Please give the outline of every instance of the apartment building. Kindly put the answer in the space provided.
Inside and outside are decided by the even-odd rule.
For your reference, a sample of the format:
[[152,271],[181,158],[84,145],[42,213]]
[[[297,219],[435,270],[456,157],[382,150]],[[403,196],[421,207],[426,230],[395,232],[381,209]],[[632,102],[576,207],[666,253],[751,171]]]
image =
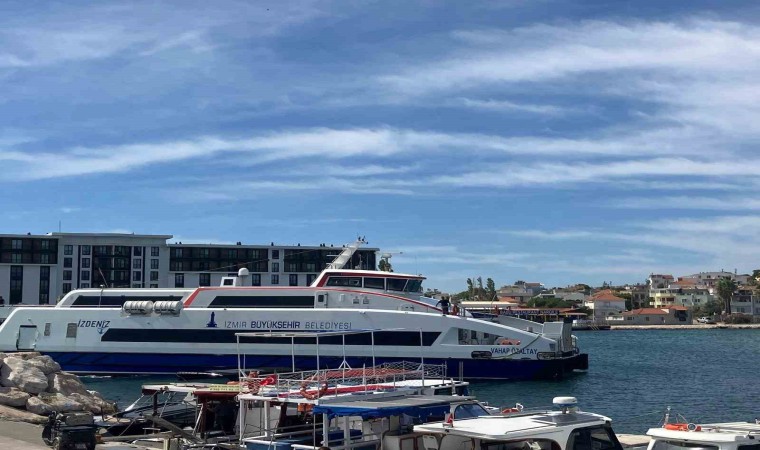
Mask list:
[[[147,235],[112,233],[51,233],[43,235],[0,234],[0,297],[5,304],[51,304],[73,289],[98,288],[157,288],[213,286],[220,284],[222,277],[237,273],[239,269],[245,267],[250,271],[251,286],[307,286],[342,251],[342,247],[322,244],[316,246],[250,245],[231,245],[167,243],[173,235]],[[376,268],[376,248],[361,248],[345,267],[372,270]]]

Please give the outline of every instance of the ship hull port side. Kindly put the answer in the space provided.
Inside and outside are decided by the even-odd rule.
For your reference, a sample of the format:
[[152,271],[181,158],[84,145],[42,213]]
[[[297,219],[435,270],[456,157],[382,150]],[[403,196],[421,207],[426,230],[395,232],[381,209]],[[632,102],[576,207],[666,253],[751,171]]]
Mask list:
[[[587,355],[580,353],[568,323],[552,322],[541,324],[515,318],[477,319],[458,304],[450,309],[421,295],[424,276],[343,268],[362,242],[350,245],[307,287],[257,287],[247,282],[248,270],[241,267],[237,277],[223,277],[220,286],[189,289],[85,289],[72,291],[52,308],[15,307],[0,327],[0,351],[36,351],[51,355],[67,371],[92,374],[128,374],[141,373],[172,374],[182,371],[235,371],[238,366],[237,354],[244,355],[244,368],[260,370],[312,370],[345,360],[354,367],[414,359],[447,366],[448,376],[461,376],[470,379],[520,379],[557,378],[588,367]],[[236,333],[271,331],[306,334],[291,339],[248,337],[237,343]],[[329,331],[365,331],[340,337],[327,335],[320,339],[308,336]]]

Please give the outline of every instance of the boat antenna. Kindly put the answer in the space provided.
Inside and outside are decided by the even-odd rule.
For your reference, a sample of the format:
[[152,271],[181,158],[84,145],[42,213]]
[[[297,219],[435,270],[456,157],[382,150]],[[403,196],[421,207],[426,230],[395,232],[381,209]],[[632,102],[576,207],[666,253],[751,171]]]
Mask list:
[[671,408],[669,405],[666,409],[665,415],[664,418],[663,426],[669,423],[670,417]]

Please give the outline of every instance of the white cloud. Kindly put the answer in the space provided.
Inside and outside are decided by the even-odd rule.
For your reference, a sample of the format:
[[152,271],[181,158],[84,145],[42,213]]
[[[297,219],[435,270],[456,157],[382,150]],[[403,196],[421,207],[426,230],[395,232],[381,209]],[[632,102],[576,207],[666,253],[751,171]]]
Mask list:
[[[725,211],[760,210],[760,199],[752,197],[738,197],[734,196],[726,197],[675,196],[665,196],[667,197],[647,198],[639,198],[639,197],[619,199],[614,202],[610,202],[608,206],[615,208],[623,208],[657,210],[704,210]],[[747,190],[746,185],[743,190]]]
[[492,111],[515,112],[522,112],[540,115],[556,116],[580,112],[577,109],[552,105],[521,103],[504,100],[487,99],[485,100],[466,98],[462,98],[450,103],[453,105],[463,106],[467,108],[478,109]]
[[495,30],[460,32],[455,35],[467,44],[446,60],[431,63],[427,61],[400,74],[381,77],[381,81],[405,92],[423,93],[438,90],[457,90],[492,83],[538,82],[586,73],[641,70],[664,71],[687,77],[699,73],[743,73],[748,67],[756,70],[760,47],[760,33],[756,28],[731,22],[695,20],[685,23],[655,23],[647,22],[617,23],[602,21],[591,21],[563,27],[559,26],[538,25],[505,31]]

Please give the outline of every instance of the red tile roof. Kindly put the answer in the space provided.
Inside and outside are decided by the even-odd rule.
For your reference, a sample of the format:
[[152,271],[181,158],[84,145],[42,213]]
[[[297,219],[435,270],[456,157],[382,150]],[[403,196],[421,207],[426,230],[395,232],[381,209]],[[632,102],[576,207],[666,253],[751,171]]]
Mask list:
[[607,289],[607,290],[600,291],[592,295],[589,299],[589,301],[624,301],[626,300],[615,295],[611,290]]
[[624,312],[623,315],[631,316],[636,315],[667,315],[668,313],[662,309],[658,308],[640,308],[642,309],[637,309],[629,311]]
[[687,311],[689,308],[679,305],[675,305],[667,307],[667,309],[681,311]]

